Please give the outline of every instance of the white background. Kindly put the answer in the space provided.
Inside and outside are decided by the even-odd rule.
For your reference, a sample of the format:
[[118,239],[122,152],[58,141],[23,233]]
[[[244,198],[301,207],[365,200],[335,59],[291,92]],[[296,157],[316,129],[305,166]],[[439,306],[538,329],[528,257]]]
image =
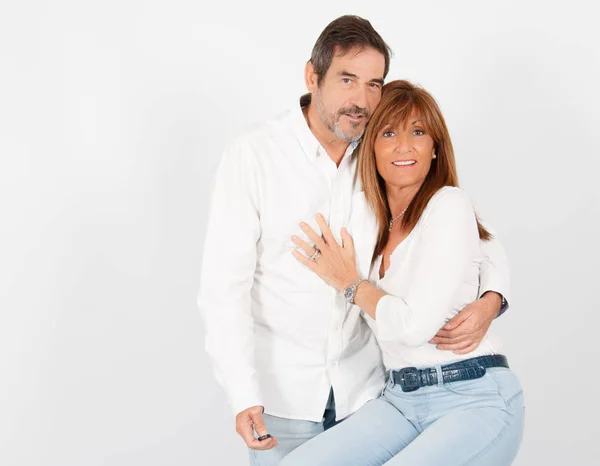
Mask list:
[[520,376],[526,393],[527,426],[517,465],[596,464],[598,451],[598,285],[600,199],[598,191],[599,62],[597,16],[586,2],[414,2],[206,2],[187,0],[153,1],[0,1],[0,464],[7,466],[245,465],[246,452],[203,349],[203,331],[196,303],[210,181],[224,144],[243,128],[292,106],[303,91],[303,67],[321,30],[336,17],[350,12],[368,18],[395,51],[389,78],[407,78],[423,85],[438,99],[453,134],[462,186],[475,198],[484,217],[497,228],[510,256],[513,274],[512,309],[498,322],[512,366]]

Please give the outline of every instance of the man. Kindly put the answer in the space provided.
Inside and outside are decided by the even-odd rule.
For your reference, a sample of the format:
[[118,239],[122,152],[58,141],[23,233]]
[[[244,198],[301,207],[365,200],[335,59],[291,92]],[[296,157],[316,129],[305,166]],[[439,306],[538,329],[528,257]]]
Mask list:
[[[214,361],[217,378],[226,390],[236,417],[236,429],[248,446],[253,465],[276,465],[289,451],[353,413],[379,394],[385,383],[379,348],[360,312],[313,274],[299,265],[290,252],[300,221],[311,221],[317,211],[325,215],[333,231],[338,232],[350,219],[353,195],[361,190],[356,180],[356,148],[369,118],[381,98],[381,89],[390,64],[390,49],[368,21],[354,16],[343,16],[330,23],[318,38],[304,72],[309,93],[301,98],[299,108],[252,129],[235,139],[227,148],[216,175],[205,246],[199,302],[206,326],[206,348]],[[500,309],[501,295],[507,295],[508,271],[501,247],[494,241],[482,246],[488,259],[482,267],[480,281],[482,298],[466,308],[443,328],[432,342],[443,345],[439,348],[469,352],[477,346]]]

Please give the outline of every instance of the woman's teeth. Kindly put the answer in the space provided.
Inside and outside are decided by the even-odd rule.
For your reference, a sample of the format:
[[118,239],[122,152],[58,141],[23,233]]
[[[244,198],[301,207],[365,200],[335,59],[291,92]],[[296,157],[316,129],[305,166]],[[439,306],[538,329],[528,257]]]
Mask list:
[[414,160],[409,160],[407,161],[395,161],[391,163],[395,165],[396,166],[406,166],[415,164],[417,162]]

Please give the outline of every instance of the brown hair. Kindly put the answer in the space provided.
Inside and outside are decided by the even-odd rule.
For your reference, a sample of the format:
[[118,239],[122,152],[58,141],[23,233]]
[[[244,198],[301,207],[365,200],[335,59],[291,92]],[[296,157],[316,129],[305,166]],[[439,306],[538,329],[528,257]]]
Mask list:
[[[432,137],[437,158],[432,160],[430,169],[422,185],[412,200],[402,219],[402,227],[409,231],[414,228],[430,200],[439,189],[445,186],[459,186],[453,147],[445,121],[435,100],[427,91],[404,80],[397,80],[386,84],[383,88],[381,100],[370,120],[361,143],[359,151],[359,172],[367,202],[374,211],[379,225],[379,233],[374,258],[381,254],[389,237],[388,227],[391,216],[386,193],[385,182],[377,170],[374,146],[377,135],[387,124],[397,127],[405,123],[413,112],[417,112],[420,116],[426,132]],[[493,238],[477,219],[479,237],[486,241]]]
[[344,54],[353,48],[358,47],[362,49],[370,47],[381,53],[384,57],[385,61],[384,79],[389,70],[391,50],[374,28],[369,21],[358,16],[346,15],[338,18],[333,21],[322,31],[313,48],[310,59],[315,71],[318,75],[318,85],[320,85],[333,61],[334,54],[339,53]]

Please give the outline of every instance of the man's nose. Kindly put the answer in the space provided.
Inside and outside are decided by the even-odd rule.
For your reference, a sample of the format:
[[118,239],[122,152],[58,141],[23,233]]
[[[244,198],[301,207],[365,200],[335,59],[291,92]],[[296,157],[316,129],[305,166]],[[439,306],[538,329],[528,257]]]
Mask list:
[[361,108],[367,110],[368,101],[367,100],[367,90],[362,86],[357,86],[357,87],[352,97],[351,104]]

